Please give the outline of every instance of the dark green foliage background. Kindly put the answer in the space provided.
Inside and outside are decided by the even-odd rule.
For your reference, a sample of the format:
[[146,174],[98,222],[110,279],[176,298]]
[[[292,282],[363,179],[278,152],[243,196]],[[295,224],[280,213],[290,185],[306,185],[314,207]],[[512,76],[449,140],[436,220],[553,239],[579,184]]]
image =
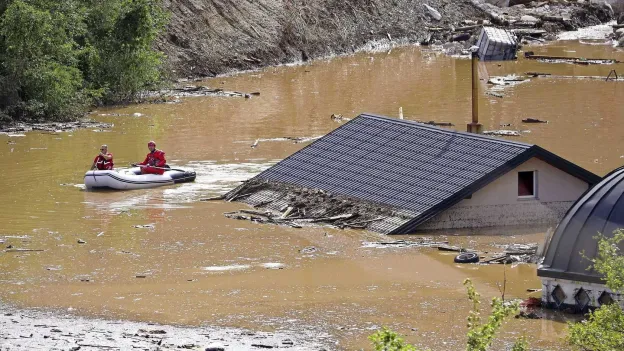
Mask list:
[[140,92],[154,88],[161,82],[163,55],[153,49],[152,45],[158,34],[165,28],[168,18],[160,0],[0,0],[0,123],[22,120],[43,121],[73,119],[83,114],[90,105],[120,103],[135,100]]

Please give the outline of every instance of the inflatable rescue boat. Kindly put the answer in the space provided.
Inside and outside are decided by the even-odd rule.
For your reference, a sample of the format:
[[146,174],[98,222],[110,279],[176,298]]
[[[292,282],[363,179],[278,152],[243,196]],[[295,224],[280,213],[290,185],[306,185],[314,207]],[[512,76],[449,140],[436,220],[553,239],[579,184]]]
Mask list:
[[87,189],[102,189],[107,188],[121,190],[143,189],[194,181],[196,177],[196,173],[192,170],[172,169],[166,170],[162,175],[154,174],[141,174],[139,166],[134,168],[109,170],[95,170],[86,172],[84,178],[84,182]]

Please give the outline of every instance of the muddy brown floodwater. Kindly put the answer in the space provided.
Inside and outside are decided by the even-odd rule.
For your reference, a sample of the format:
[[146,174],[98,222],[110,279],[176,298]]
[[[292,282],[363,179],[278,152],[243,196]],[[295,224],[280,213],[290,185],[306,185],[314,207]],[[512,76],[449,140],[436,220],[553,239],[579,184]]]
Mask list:
[[[321,136],[339,125],[329,117],[334,113],[351,118],[364,111],[397,117],[400,106],[407,119],[453,122],[460,131],[470,119],[470,62],[411,46],[380,53],[365,53],[297,66],[288,66],[208,80],[200,84],[231,90],[262,93],[249,99],[220,97],[184,98],[182,104],[130,106],[96,111],[92,117],[115,125],[111,130],[85,130],[54,134],[28,133],[22,137],[0,135],[0,158],[4,161],[0,187],[0,241],[3,247],[42,249],[36,252],[0,252],[0,301],[18,306],[60,309],[81,315],[185,325],[206,325],[250,328],[256,330],[311,330],[330,334],[336,349],[369,348],[366,336],[384,324],[404,334],[409,342],[435,350],[463,350],[468,303],[462,281],[470,277],[487,300],[500,294],[496,284],[503,281],[503,266],[455,265],[452,255],[425,248],[384,249],[362,248],[362,242],[386,239],[371,232],[317,228],[298,229],[254,224],[224,218],[223,212],[240,209],[242,204],[197,201],[201,198],[221,194],[307,144],[279,138]],[[513,140],[538,144],[602,176],[624,162],[624,83],[593,80],[534,78],[528,82],[503,89],[504,99],[481,93],[480,114],[486,129],[515,129],[523,132]],[[102,143],[108,144],[118,167],[143,158],[147,151],[146,141],[154,139],[173,165],[194,167],[198,174],[196,183],[158,189],[121,192],[87,192],[82,189],[83,175]],[[494,244],[542,242],[546,228],[530,227],[424,233],[437,239],[491,251],[497,250]],[[524,334],[536,348],[564,351],[565,317],[555,313],[542,320],[512,320],[505,326],[497,348]],[[561,75],[606,76],[611,69],[624,72],[621,65],[582,66],[567,64],[550,64],[520,59],[516,62],[481,64],[481,70],[492,76],[537,71]],[[537,54],[624,59],[624,53],[608,46],[560,42],[531,48]],[[526,298],[526,288],[540,288],[534,265],[507,266],[507,297]],[[549,124],[521,124],[522,118],[548,119]]]

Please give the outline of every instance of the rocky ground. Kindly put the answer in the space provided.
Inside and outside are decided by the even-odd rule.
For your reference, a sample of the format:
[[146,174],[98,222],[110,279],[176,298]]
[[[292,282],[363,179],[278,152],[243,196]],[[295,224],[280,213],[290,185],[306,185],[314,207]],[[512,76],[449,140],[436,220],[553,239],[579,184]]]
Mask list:
[[212,351],[277,349],[294,350],[327,350],[332,349],[324,345],[327,335],[310,332],[254,332],[240,329],[204,327],[199,328],[181,327],[122,321],[91,319],[31,310],[19,310],[0,304],[0,351],[25,350],[143,350],[201,350]]
[[307,60],[335,54],[351,53],[361,49],[374,48],[377,42],[385,45],[414,43],[437,44],[459,42],[468,47],[474,39],[479,25],[487,21],[494,25],[527,30],[538,36],[563,30],[570,30],[611,20],[616,15],[609,6],[582,0],[571,1],[563,0],[538,1],[502,8],[486,3],[482,0],[349,0],[345,1],[323,0],[305,0],[285,1],[263,0],[248,2],[229,0],[165,0],[165,6],[173,13],[166,34],[161,37],[157,45],[167,56],[172,77],[204,77],[234,71]]

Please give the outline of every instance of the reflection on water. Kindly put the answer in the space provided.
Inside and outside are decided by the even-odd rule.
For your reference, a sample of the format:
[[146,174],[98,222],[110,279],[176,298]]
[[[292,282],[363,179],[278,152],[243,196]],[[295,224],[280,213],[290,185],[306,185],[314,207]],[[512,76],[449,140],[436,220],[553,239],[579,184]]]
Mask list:
[[[129,106],[96,111],[93,117],[116,125],[107,134],[88,130],[54,134],[30,133],[22,137],[0,136],[0,156],[4,161],[4,173],[0,180],[0,245],[45,251],[0,253],[0,299],[21,304],[75,309],[77,313],[173,323],[226,325],[255,328],[311,328],[333,335],[344,349],[367,347],[366,334],[386,324],[405,334],[408,340],[434,350],[462,349],[468,303],[461,282],[471,276],[486,299],[500,294],[497,285],[503,278],[503,266],[454,265],[452,255],[427,248],[379,249],[362,247],[362,242],[388,240],[375,233],[325,228],[298,229],[225,219],[222,213],[239,209],[243,204],[197,201],[223,193],[339,126],[341,121],[329,117],[335,113],[351,119],[363,111],[397,117],[401,106],[406,119],[451,122],[461,131],[470,120],[470,62],[414,48],[364,54],[207,80],[201,84],[237,91],[261,91],[261,95],[250,99],[219,97],[186,98],[181,104]],[[538,144],[600,175],[622,164],[623,155],[624,105],[618,103],[624,96],[624,84],[597,80],[532,78],[526,83],[502,88],[503,98],[481,94],[480,118],[486,129],[509,129],[526,131],[512,140]],[[145,157],[147,140],[155,140],[173,166],[195,168],[198,177],[195,183],[126,192],[90,192],[82,190],[82,178],[101,144],[107,144],[120,168]],[[494,252],[497,244],[543,241],[546,228],[499,229],[429,233],[432,239]],[[562,75],[606,76],[615,66],[554,65],[521,59],[517,62],[481,63],[482,77],[541,72]],[[540,320],[512,320],[501,334],[508,341],[525,332],[536,348],[561,349],[565,325],[555,318]],[[561,42],[529,49],[537,54],[624,59],[624,53],[607,46]],[[533,265],[507,266],[507,296],[527,298],[526,289],[540,287]],[[522,124],[522,118],[548,119],[549,124]]]

